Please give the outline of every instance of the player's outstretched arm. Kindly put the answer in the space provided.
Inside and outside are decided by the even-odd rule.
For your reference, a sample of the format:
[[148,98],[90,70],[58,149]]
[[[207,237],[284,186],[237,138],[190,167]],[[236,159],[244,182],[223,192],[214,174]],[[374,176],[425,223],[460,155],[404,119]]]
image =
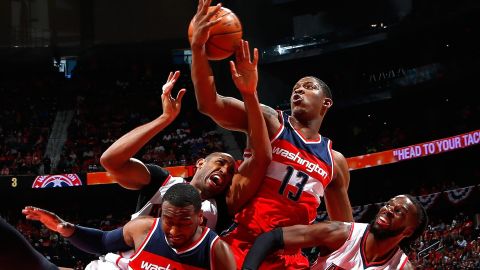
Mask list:
[[[258,76],[257,72],[258,56],[258,51],[255,47],[253,59],[251,60],[248,42],[241,41],[242,52],[237,57],[237,63],[230,62],[232,78],[236,86],[239,90],[243,98],[248,121],[248,128],[247,133],[248,139],[251,149],[251,156],[245,159],[241,165],[238,172],[234,177],[227,198],[227,203],[229,211],[232,216],[241,209],[246,202],[256,193],[261,184],[267,168],[271,161],[272,157],[271,145],[266,125],[257,95],[257,88]],[[241,64],[246,71],[243,75],[239,74],[237,68]]]
[[[206,50],[205,46],[209,36],[209,29],[220,21],[221,18],[211,21],[209,20],[221,9],[221,4],[218,4],[215,9],[209,12],[207,8],[211,5],[211,0],[199,0],[196,14],[192,20],[192,37],[191,41],[192,59],[191,75],[194,86],[198,110],[204,114],[209,116],[219,125],[227,129],[246,132],[248,127],[245,108],[242,101],[232,97],[226,97],[218,94],[215,83],[213,73],[206,54]],[[267,121],[271,120],[267,116],[272,110],[270,107],[262,106]],[[243,75],[243,68],[238,66],[238,73]],[[242,50],[241,46],[238,46],[236,56]]]
[[169,125],[178,115],[180,111],[182,98],[186,91],[184,88],[180,90],[176,98],[171,97],[171,92],[175,83],[180,75],[180,71],[175,71],[174,73],[170,72],[167,81],[162,88],[163,92],[161,97],[163,112],[159,117],[150,122],[136,128],[124,135],[110,146],[102,155],[100,160],[102,165],[116,180],[119,184],[127,188],[134,189],[140,189],[150,183],[150,174],[144,163],[132,157],[156,135]]
[[257,237],[252,247],[245,258],[242,269],[247,270],[257,270],[267,255],[281,248],[287,249],[291,249],[311,247],[319,247],[326,255],[341,247],[348,237],[351,228],[351,224],[338,222],[323,222],[311,225],[298,225],[287,227],[274,229]]
[[221,96],[217,92],[212,69],[207,58],[205,46],[209,36],[209,31],[211,27],[219,22],[221,18],[211,21],[209,20],[221,9],[221,4],[218,4],[215,9],[209,12],[208,9],[212,0],[198,0],[198,7],[195,15],[192,20],[192,37],[191,41],[192,59],[191,74],[197,101],[197,106],[199,111],[211,117],[216,123],[225,128],[235,130],[246,132],[247,128],[247,120],[243,104],[240,100]]
[[58,232],[61,236],[66,237],[70,237],[73,233],[75,229],[75,225],[71,223],[64,220],[54,213],[37,207],[30,206],[26,206],[21,212],[26,216],[27,219],[41,222],[44,226],[53,231]]

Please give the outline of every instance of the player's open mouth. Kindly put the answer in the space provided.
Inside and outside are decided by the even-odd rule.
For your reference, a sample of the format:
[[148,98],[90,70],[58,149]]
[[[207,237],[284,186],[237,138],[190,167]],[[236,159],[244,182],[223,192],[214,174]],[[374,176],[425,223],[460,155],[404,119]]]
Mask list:
[[302,96],[298,94],[294,94],[292,98],[292,102],[295,104],[297,104],[301,103],[303,99]]
[[209,177],[208,182],[209,184],[214,186],[218,186],[221,185],[222,181],[223,180],[221,176],[217,174],[213,174]]
[[390,224],[390,222],[385,216],[381,215],[377,218],[376,222],[378,225],[383,226],[389,226]]

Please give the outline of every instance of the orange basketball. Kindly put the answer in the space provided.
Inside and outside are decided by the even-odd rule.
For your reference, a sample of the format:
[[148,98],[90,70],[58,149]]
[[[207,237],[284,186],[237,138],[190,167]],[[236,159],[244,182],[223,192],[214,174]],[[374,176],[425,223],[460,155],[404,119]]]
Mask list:
[[[212,17],[211,20],[216,20],[217,18],[221,18],[220,22],[219,22],[210,28],[209,38],[206,44],[206,54],[209,60],[221,60],[227,58],[233,54],[236,46],[238,45],[242,37],[242,27],[239,19],[231,10],[221,7],[217,14]],[[191,20],[188,30],[188,36],[191,43],[191,41],[193,28]],[[216,8],[213,6],[209,6],[209,12]]]

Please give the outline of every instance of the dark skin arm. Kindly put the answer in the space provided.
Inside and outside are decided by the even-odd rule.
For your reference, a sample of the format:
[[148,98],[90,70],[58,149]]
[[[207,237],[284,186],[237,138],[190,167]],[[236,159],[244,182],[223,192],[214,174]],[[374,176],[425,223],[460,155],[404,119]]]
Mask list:
[[333,151],[334,167],[334,173],[333,178],[331,182],[325,190],[324,199],[325,199],[326,207],[330,220],[349,222],[353,222],[354,221],[351,207],[348,195],[348,189],[350,180],[350,176],[349,172],[348,165],[344,156],[340,153],[336,151]]
[[162,101],[163,113],[157,118],[150,122],[136,128],[126,134],[116,141],[102,154],[100,162],[110,175],[112,175],[119,184],[126,188],[133,189],[140,189],[144,186],[150,184],[150,173],[144,163],[132,157],[155,136],[169,125],[178,115],[180,111],[182,98],[186,91],[185,89],[181,89],[175,99],[171,95],[174,84],[180,75],[179,70],[174,73],[170,73],[166,83],[163,85]]
[[[209,29],[219,21],[209,21],[212,16],[220,9],[221,5],[217,5],[216,9],[209,13],[207,8],[211,5],[211,0],[199,0],[197,11],[193,19],[193,30],[191,43],[192,55],[192,65],[191,74],[199,111],[210,117],[219,125],[230,130],[241,131],[247,133],[248,127],[248,121],[246,111],[243,102],[235,98],[223,96],[217,93],[216,87],[212,70],[206,55],[205,46],[209,33]],[[239,56],[243,56],[244,50],[242,46],[239,46],[236,51],[237,63],[236,69],[242,80],[256,83],[259,78],[251,77],[257,75],[250,72],[248,63],[239,61]],[[267,125],[268,131],[270,135],[274,134],[280,125],[275,112],[272,108],[262,105],[262,109]]]
[[[247,42],[242,42],[243,53],[237,58],[236,62],[231,61],[230,64],[233,81],[242,95],[247,116],[248,130],[247,134],[250,143],[251,157],[245,159],[240,166],[238,172],[234,177],[226,198],[227,205],[231,216],[238,212],[249,199],[255,195],[262,182],[261,180],[265,174],[266,170],[272,159],[271,145],[268,134],[264,118],[259,103],[256,89],[257,87],[257,76],[258,50],[254,50],[253,62],[250,58],[250,52]],[[237,67],[241,65],[247,67],[249,72],[245,75],[254,79],[244,79],[243,75],[237,73]]]
[[220,239],[219,239],[215,245],[213,247],[214,259],[212,263],[214,266],[213,270],[214,269],[236,270],[236,263],[232,252],[228,244],[227,243]]
[[323,256],[331,253],[341,247],[345,242],[350,234],[351,224],[340,222],[331,221],[327,222],[322,222],[310,225],[297,225],[283,228],[283,233],[284,247],[290,249],[313,247],[318,247],[322,255]]
[[125,224],[123,228],[123,234],[124,240],[127,245],[132,246],[137,251],[146,238],[155,220],[154,218],[150,217],[139,217],[133,220],[132,220]]

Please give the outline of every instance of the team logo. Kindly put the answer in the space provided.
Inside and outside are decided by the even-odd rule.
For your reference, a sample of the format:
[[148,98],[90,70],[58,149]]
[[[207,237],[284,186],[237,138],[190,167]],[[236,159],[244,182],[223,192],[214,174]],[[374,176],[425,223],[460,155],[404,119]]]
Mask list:
[[82,186],[82,182],[78,175],[76,174],[64,174],[60,175],[51,175],[37,176],[34,181],[32,185],[32,188],[44,188],[61,187]]

